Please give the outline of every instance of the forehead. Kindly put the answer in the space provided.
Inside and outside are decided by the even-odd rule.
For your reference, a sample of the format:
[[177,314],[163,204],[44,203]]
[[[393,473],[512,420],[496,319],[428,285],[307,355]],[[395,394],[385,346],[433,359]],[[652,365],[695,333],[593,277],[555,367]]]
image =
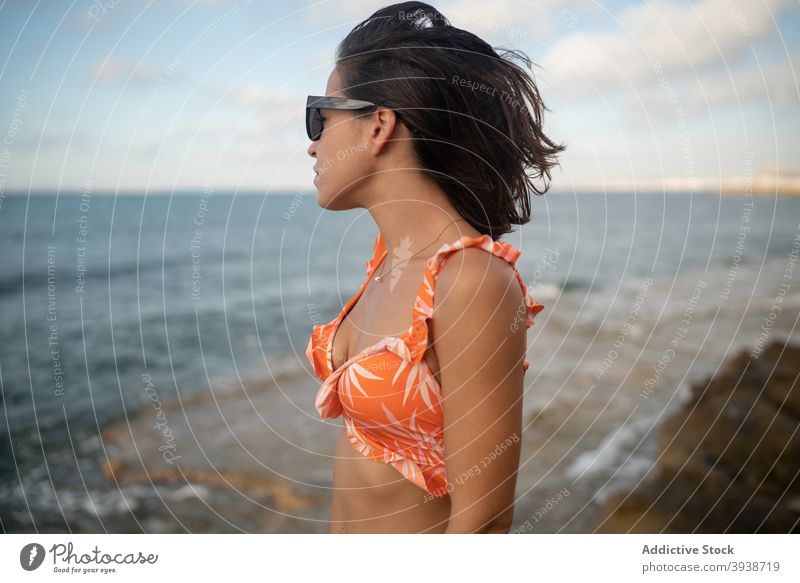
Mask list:
[[334,68],[330,74],[327,82],[325,94],[328,96],[347,97],[342,92],[341,78],[338,69]]

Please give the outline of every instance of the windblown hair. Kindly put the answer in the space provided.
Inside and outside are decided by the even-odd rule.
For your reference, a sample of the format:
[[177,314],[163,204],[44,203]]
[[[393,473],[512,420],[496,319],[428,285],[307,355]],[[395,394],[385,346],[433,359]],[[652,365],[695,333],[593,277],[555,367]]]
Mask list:
[[[495,240],[531,219],[530,191],[541,195],[549,189],[550,172],[564,146],[555,143],[543,133],[543,114],[546,110],[532,75],[530,59],[521,51],[501,48],[495,49],[473,33],[452,26],[438,10],[424,2],[403,2],[382,8],[355,26],[336,48],[336,63],[347,96],[390,107],[411,131],[415,154],[420,164],[443,189],[456,209],[477,230]],[[521,60],[524,68],[511,59]]]

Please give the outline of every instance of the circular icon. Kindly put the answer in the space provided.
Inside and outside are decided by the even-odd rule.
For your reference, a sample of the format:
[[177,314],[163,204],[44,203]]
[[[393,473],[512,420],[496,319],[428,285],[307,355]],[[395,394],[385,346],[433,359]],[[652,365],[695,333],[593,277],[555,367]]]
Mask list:
[[43,546],[37,543],[29,543],[23,547],[20,553],[20,563],[23,569],[27,571],[32,571],[38,568],[44,560],[45,556],[45,550]]

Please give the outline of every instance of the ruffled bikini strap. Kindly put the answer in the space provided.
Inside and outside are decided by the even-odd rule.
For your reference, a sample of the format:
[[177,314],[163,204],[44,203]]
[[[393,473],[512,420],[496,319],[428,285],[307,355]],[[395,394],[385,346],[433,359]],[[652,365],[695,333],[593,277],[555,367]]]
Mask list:
[[424,279],[414,305],[411,334],[407,342],[413,360],[417,361],[422,358],[428,346],[428,320],[432,317],[433,309],[433,300],[436,281],[444,263],[451,254],[468,247],[478,247],[506,260],[512,265],[516,278],[522,289],[526,309],[524,321],[517,322],[531,328],[533,324],[535,315],[545,307],[538,303],[528,291],[516,265],[521,252],[512,245],[502,241],[493,241],[487,234],[475,237],[464,236],[453,244],[445,244],[427,261]]
[[376,269],[382,260],[386,250],[384,239],[381,232],[379,231],[376,236],[373,246],[373,254],[371,258],[365,261],[365,271],[369,277],[375,269]]

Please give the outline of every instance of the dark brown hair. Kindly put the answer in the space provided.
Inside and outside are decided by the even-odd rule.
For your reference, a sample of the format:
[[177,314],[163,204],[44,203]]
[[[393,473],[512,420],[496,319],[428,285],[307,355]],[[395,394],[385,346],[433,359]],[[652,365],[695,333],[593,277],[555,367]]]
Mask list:
[[[495,240],[512,230],[511,225],[528,223],[531,217],[529,190],[541,195],[549,188],[550,170],[564,146],[556,144],[543,133],[542,125],[545,108],[532,75],[530,59],[520,51],[501,48],[495,49],[473,33],[452,26],[438,10],[423,2],[403,2],[382,8],[355,26],[336,49],[336,64],[347,96],[389,106],[412,132],[415,152],[420,164],[444,190],[456,209],[477,230]],[[526,69],[514,62],[512,58],[522,60]]]

